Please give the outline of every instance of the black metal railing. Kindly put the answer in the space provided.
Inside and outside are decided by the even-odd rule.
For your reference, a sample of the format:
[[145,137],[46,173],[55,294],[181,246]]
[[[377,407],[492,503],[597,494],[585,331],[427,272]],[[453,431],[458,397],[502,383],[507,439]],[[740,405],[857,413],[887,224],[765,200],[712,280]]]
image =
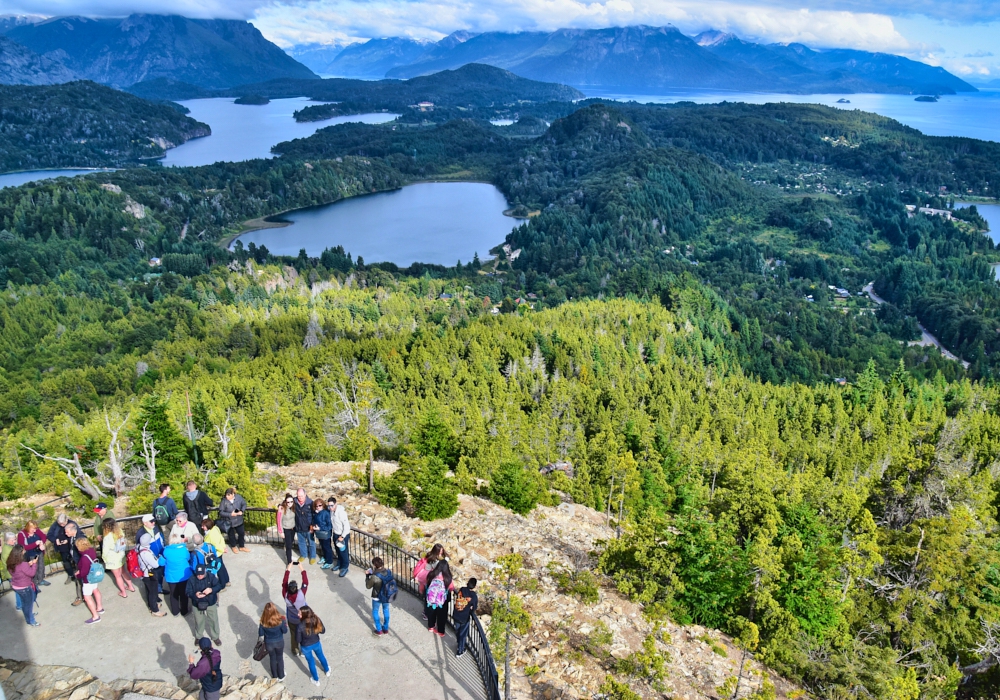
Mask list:
[[[411,574],[419,560],[417,556],[375,535],[352,527],[349,551],[351,562],[357,566],[366,569],[370,567],[375,556],[380,557],[393,574],[400,589],[404,590],[419,598],[423,597],[419,585]],[[498,674],[485,632],[477,616],[473,612],[466,648],[476,664],[485,687],[487,700],[500,700]],[[284,536],[277,524],[275,509],[247,508],[244,515],[244,526],[247,541],[284,547]],[[126,540],[131,548],[142,525],[140,516],[130,516],[115,519],[122,525]],[[46,552],[46,573],[54,573],[62,570],[62,562],[59,554],[49,547]],[[80,531],[89,536],[93,528],[93,523],[79,526]],[[453,601],[450,601],[448,613],[448,624],[453,628]],[[9,580],[0,583],[0,595],[10,590]],[[217,518],[217,509],[213,509],[212,517]],[[100,542],[94,542],[95,547],[100,547]]]

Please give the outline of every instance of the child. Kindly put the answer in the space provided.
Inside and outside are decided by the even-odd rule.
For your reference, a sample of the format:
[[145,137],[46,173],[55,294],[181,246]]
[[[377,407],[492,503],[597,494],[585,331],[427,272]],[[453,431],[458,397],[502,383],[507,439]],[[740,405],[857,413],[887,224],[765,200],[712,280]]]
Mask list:
[[465,652],[465,648],[471,622],[471,617],[478,607],[478,597],[475,591],[477,584],[477,578],[470,578],[466,585],[457,592],[452,615],[457,638],[456,657],[461,657]]
[[[378,637],[389,633],[390,610],[389,605],[397,592],[398,588],[391,571],[385,568],[383,560],[379,557],[374,557],[372,561],[373,567],[366,572],[366,587],[372,590],[372,610],[375,627],[373,633]],[[381,609],[381,622],[379,613]]]

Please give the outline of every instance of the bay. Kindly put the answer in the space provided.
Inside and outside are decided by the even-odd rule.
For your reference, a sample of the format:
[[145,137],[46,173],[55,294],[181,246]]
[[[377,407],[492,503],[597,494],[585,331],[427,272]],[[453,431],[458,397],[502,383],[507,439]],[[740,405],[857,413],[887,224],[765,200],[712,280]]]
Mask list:
[[222,161],[235,162],[261,158],[272,158],[271,148],[280,142],[309,136],[324,127],[350,122],[383,123],[394,119],[399,115],[385,112],[345,116],[314,122],[297,123],[292,115],[295,111],[318,103],[306,98],[294,98],[273,100],[266,105],[237,105],[232,98],[207,98],[179,102],[190,110],[189,116],[210,126],[213,135],[196,139],[168,150],[162,164],[168,166],[200,166]]
[[[982,89],[978,92],[942,96],[935,103],[915,102],[915,95],[873,94],[797,94],[761,93],[698,89],[663,90],[644,94],[627,91],[581,87],[582,91],[589,97],[620,101],[667,103],[689,101],[701,104],[719,103],[725,101],[758,104],[787,102],[792,103],[822,104],[842,109],[856,109],[886,116],[933,136],[960,136],[1000,142],[1000,89]],[[849,100],[849,104],[837,102],[842,99]]]
[[24,171],[0,174],[0,189],[8,187],[16,187],[31,182],[61,177],[72,177],[99,172],[111,172],[111,169],[48,169],[44,170]]
[[356,257],[361,256],[367,263],[391,262],[404,267],[417,262],[452,266],[459,260],[469,263],[478,252],[481,260],[487,258],[489,249],[502,243],[506,235],[523,221],[505,216],[502,212],[509,207],[503,194],[491,184],[470,182],[431,182],[409,185],[394,191],[349,198],[332,204],[293,211],[272,219],[290,222],[290,227],[254,230],[237,237],[246,246],[253,243],[266,246],[272,254],[296,256],[303,247],[310,256],[319,256],[324,249],[339,245]]

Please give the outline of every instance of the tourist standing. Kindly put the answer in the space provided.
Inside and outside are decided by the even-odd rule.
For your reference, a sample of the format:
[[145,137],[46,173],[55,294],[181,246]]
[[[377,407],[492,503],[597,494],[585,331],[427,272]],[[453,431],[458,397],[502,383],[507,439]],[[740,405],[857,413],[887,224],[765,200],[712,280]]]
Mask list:
[[188,580],[186,586],[186,592],[187,596],[194,606],[196,638],[201,638],[207,634],[217,647],[221,645],[218,612],[218,596],[221,586],[216,576],[208,571],[204,564],[198,564],[195,568],[193,574]]
[[187,671],[190,678],[201,682],[201,690],[199,694],[199,700],[219,700],[221,690],[223,683],[223,675],[221,669],[221,652],[217,649],[213,649],[211,640],[203,636],[198,642],[202,657],[195,664],[195,658],[192,654],[188,656],[189,666]]
[[103,522],[103,534],[102,557],[106,570],[111,572],[114,578],[119,597],[127,599],[126,584],[128,592],[136,592],[124,566],[127,547],[125,536],[121,525],[113,518],[106,518]]
[[169,544],[164,548],[159,560],[160,566],[164,567],[164,581],[169,588],[169,606],[171,613],[175,617],[179,614],[186,616],[189,612],[189,601],[186,591],[186,584],[192,573],[191,564],[191,557],[185,542],[178,537],[172,537]]
[[415,565],[412,576],[417,582],[420,593],[423,594],[426,588],[426,581],[428,573],[436,566],[439,560],[447,559],[447,554],[442,544],[435,544],[429,552]]
[[343,577],[347,575],[350,562],[350,524],[344,506],[337,503],[336,498],[330,497],[333,532],[337,550],[339,577]]
[[327,677],[331,675],[330,667],[323,652],[320,635],[325,633],[325,628],[321,620],[310,607],[306,606],[300,610],[301,620],[297,629],[297,641],[307,661],[312,682],[316,685],[320,685],[316,664],[316,659],[318,659]]
[[465,586],[456,593],[452,616],[457,638],[456,657],[460,657],[464,654],[471,622],[471,617],[478,607],[478,595],[474,592],[478,582],[476,578],[470,578]]
[[322,549],[323,555],[320,561],[321,568],[325,569],[329,569],[333,567],[334,554],[332,543],[332,522],[330,513],[326,508],[326,503],[321,499],[316,499],[313,504],[313,532]]
[[[291,652],[293,656],[301,654],[298,642],[297,627],[300,622],[300,610],[307,605],[306,600],[306,592],[308,588],[308,577],[304,568],[300,567],[299,562],[293,562],[287,565],[282,584],[282,595],[286,609],[286,618],[291,634]],[[301,587],[297,582],[288,580],[293,566],[300,568],[301,578]]]
[[[190,521],[187,512],[179,512],[170,531],[168,541],[178,538],[183,542],[191,542],[195,534],[201,534],[195,522]],[[200,518],[197,523],[204,522]]]
[[23,545],[17,544],[10,551],[7,558],[6,566],[11,578],[11,585],[19,602],[26,623],[30,626],[36,627],[41,625],[35,619],[34,610],[37,588],[34,580],[36,567],[40,564],[39,558],[28,560],[26,556],[26,551]]
[[139,553],[139,564],[144,576],[141,582],[144,590],[144,596],[151,615],[158,617],[166,616],[166,612],[159,609],[160,600],[159,593],[159,581],[158,572],[160,568],[158,557],[153,551],[153,537],[151,533],[142,530],[138,547]]
[[67,575],[67,584],[74,581],[75,568],[73,562],[73,554],[71,544],[66,534],[66,529],[71,522],[75,526],[77,524],[70,520],[66,513],[60,513],[50,527],[46,535],[47,538],[59,555],[64,567],[64,571]]
[[218,570],[216,574],[219,579],[221,585],[225,588],[230,586],[230,578],[225,563],[223,555],[226,551],[226,544],[223,536],[216,522],[211,518],[206,518],[202,523],[202,528],[205,533],[204,538],[204,542],[214,548],[216,556],[218,560]]
[[153,500],[152,514],[156,526],[161,533],[165,532],[172,521],[174,521],[179,511],[174,500],[169,496],[171,489],[169,484],[164,483],[159,485],[159,497]]
[[244,515],[248,505],[244,498],[231,487],[226,491],[223,499],[220,503],[219,510],[220,518],[228,522],[227,532],[230,546],[233,552],[250,552],[245,546],[245,538]]
[[187,515],[187,520],[196,526],[209,516],[210,509],[215,505],[210,497],[202,491],[198,490],[197,485],[194,481],[188,481],[186,487],[186,491],[184,495],[184,510]]
[[[142,528],[137,532],[136,541],[136,546],[140,546],[143,535],[148,535],[150,539],[149,546],[152,556],[158,559],[165,547],[164,538],[164,534],[155,523],[155,517],[151,514],[147,514],[142,517]],[[158,565],[155,569],[155,576],[157,583],[157,590],[159,594],[163,592],[162,586],[163,582],[164,571],[163,567]]]
[[80,553],[76,545],[77,540],[81,537],[77,523],[70,520],[64,528],[65,536],[68,541],[69,554],[68,558],[63,560],[68,573],[72,576],[72,582],[75,584],[76,594],[74,601],[70,604],[75,607],[83,604],[82,582],[77,578],[76,573],[79,565]]
[[394,599],[398,590],[398,586],[391,571],[385,567],[382,558],[376,556],[372,560],[373,565],[366,573],[366,587],[371,589],[372,611],[374,622],[374,635],[379,636],[389,634],[390,610],[390,604]]
[[312,535],[312,499],[307,496],[304,489],[299,488],[293,506],[295,514],[295,527],[300,557],[299,562],[303,563],[307,558],[310,564],[316,564],[316,545]]
[[425,597],[425,612],[428,622],[428,628],[441,637],[445,637],[445,627],[447,620],[447,604],[450,592],[454,590],[451,571],[448,561],[441,559],[427,577],[427,585]]
[[108,509],[107,503],[99,502],[93,509],[95,516],[92,533],[90,538],[97,549],[101,549],[104,529],[103,528],[103,521],[107,518],[115,518],[114,513]]
[[44,559],[47,542],[46,535],[40,530],[34,521],[28,521],[25,526],[18,534],[16,542],[25,548],[25,557],[26,561],[41,560],[35,570],[34,579],[36,587],[50,585],[49,581],[44,581],[45,571]]
[[284,499],[276,508],[276,524],[282,533],[284,538],[285,551],[286,555],[286,565],[292,562],[293,551],[296,537],[296,529],[295,531],[296,520],[294,506],[294,497],[290,494],[286,493]]
[[288,633],[289,629],[285,616],[281,615],[280,610],[272,602],[268,602],[265,606],[259,625],[258,636],[263,639],[268,654],[271,677],[280,680],[284,680],[285,676],[283,656],[284,646],[284,635]]
[[98,623],[101,619],[100,615],[104,612],[99,585],[104,576],[103,566],[99,563],[97,551],[87,537],[77,537],[75,545],[80,555],[77,571],[77,577],[81,582],[81,591],[86,605],[91,615],[89,619],[84,622],[88,625]]

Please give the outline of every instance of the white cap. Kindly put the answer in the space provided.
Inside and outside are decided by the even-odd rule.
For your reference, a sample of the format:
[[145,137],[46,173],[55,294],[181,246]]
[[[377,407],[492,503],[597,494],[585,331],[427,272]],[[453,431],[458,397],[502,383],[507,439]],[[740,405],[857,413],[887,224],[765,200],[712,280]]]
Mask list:
[[147,514],[142,516],[142,520],[144,523],[147,522],[154,522],[154,516],[151,514]]

